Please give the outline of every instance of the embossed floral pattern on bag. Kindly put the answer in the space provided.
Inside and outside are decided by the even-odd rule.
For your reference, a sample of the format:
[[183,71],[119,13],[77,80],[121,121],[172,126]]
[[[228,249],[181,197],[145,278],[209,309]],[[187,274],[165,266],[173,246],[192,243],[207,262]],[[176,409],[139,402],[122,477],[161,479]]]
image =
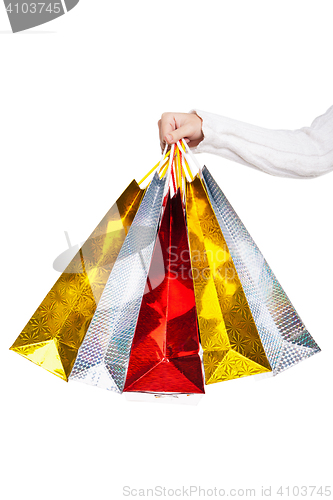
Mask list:
[[192,182],[186,184],[186,200],[187,218],[192,264],[192,269],[196,300],[201,345],[203,349],[203,358],[206,384],[271,371],[270,365],[267,358],[232,259],[201,180],[197,175]]
[[11,349],[58,376],[66,380],[71,372],[79,348],[82,342],[113,266],[119,253],[129,228],[139,207],[144,191],[140,189],[136,181],[132,181],[108,212],[75,256],[49,292],[12,346]]

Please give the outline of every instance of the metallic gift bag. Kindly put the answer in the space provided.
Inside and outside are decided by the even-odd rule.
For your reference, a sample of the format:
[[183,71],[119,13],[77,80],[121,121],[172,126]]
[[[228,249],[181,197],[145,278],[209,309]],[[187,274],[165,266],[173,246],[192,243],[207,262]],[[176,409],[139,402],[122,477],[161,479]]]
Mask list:
[[186,210],[194,286],[204,367],[206,384],[237,378],[249,375],[272,371],[266,356],[244,292],[221,230],[200,178],[196,176],[192,182],[186,182]]
[[145,194],[110,275],[97,308],[79,352],[69,380],[76,380],[118,392],[122,392],[124,386],[130,351],[144,291],[160,218],[166,179],[160,179],[156,173]]
[[177,193],[167,201],[156,242],[132,345],[124,392],[148,392],[157,394],[174,393],[204,393],[202,369],[199,353],[199,344],[196,309],[186,226],[180,191],[178,188]]
[[139,207],[144,191],[140,189],[138,184],[133,180],[102,220],[74,257],[40,305],[10,349],[16,352],[66,381],[73,366],[78,351],[95,311],[103,290],[130,226]]
[[227,244],[241,282],[264,348],[274,374],[278,373],[311,356],[321,350],[307,330],[263,256],[241,221],[206,167],[201,170],[206,187],[208,195]]

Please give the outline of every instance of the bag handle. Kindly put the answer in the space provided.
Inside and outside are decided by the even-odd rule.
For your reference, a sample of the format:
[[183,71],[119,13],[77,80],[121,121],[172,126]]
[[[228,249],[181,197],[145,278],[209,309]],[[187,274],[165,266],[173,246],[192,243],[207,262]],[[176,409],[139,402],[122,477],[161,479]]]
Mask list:
[[[198,171],[197,173],[200,173],[201,169],[200,165],[191,151],[189,147],[184,139],[181,139],[182,143],[182,146],[180,142],[181,141],[177,141],[178,148],[182,151],[186,161],[186,165],[188,169],[188,173],[190,174],[191,180],[193,180],[191,166],[190,168],[190,163],[193,162],[192,164],[194,164]],[[191,162],[189,162],[189,159],[191,159]]]
[[159,162],[137,183],[140,185],[157,170],[159,171],[160,177],[163,177],[164,174],[161,175],[162,170],[163,172],[163,167],[168,163],[166,162],[161,166],[162,163],[165,158],[169,157],[170,153],[170,151],[166,153],[166,152],[168,145],[166,144],[161,158]]

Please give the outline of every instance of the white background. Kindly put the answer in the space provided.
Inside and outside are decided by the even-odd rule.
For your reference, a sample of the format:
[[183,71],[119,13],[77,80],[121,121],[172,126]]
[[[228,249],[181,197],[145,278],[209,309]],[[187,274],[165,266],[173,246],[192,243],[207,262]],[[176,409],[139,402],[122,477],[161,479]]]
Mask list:
[[8,349],[60,274],[53,269],[53,261],[67,247],[64,231],[68,232],[73,245],[85,239],[134,176],[138,181],[160,157],[157,122],[163,111],[187,111],[195,107],[270,128],[294,129],[308,125],[332,104],[332,23],[333,7],[331,1],[173,1],[81,1],[74,10],[51,23],[25,33],[11,34],[5,9],[0,6],[1,75],[0,86],[1,240],[1,378],[2,382],[1,447],[6,469],[0,487],[4,499],[122,499],[122,487],[145,488],[161,485],[170,488],[193,485],[226,488],[256,488],[259,495],[261,486],[328,485],[332,484],[332,211],[333,173],[310,180],[280,179],[217,157],[202,154],[196,158],[206,164],[254,238],[322,352],[275,378],[256,381],[250,378],[211,385],[198,406],[169,405],[127,402],[124,397],[78,383],[67,384]]

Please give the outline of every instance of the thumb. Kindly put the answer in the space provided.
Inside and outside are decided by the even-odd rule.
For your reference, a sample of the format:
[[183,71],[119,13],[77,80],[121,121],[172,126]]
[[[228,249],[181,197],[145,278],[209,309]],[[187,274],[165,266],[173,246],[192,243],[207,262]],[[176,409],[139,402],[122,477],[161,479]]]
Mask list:
[[192,131],[192,130],[191,126],[187,125],[185,125],[169,133],[165,136],[165,138],[168,143],[169,144],[173,144],[182,139],[191,135]]

